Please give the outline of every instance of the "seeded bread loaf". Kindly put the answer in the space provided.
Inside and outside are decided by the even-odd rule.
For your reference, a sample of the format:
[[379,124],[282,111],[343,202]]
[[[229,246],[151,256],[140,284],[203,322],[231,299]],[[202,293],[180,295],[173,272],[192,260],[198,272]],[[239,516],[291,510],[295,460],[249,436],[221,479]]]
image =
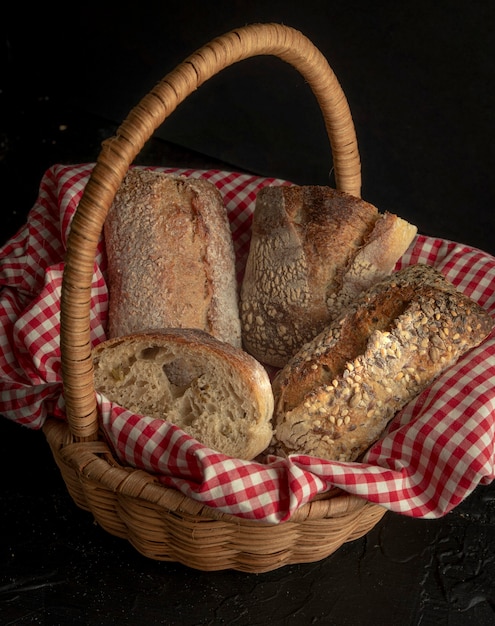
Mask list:
[[278,454],[302,453],[330,460],[355,460],[380,436],[393,416],[465,352],[482,342],[493,329],[494,321],[484,309],[454,288],[437,270],[425,265],[409,266],[390,276],[364,293],[331,325],[299,351],[279,374],[274,382],[275,405],[274,422],[274,444]]
[[220,193],[212,183],[205,179],[195,179],[169,175],[156,171],[133,168],[128,173],[117,193],[104,225],[105,241],[108,261],[109,305],[108,337],[127,335],[145,329],[171,327],[190,327],[204,330],[221,340],[240,347],[241,337],[233,243],[226,211]]
[[191,329],[167,329],[163,331],[152,331],[108,340],[98,345],[93,353],[95,389],[111,400],[136,413],[172,422],[208,447],[231,456],[248,460],[254,458],[266,448],[272,437],[271,419],[273,412],[273,398],[270,380],[264,368],[253,358],[240,349],[219,341],[203,331]]
[[390,213],[380,214],[376,207],[356,197],[327,187],[313,186],[273,186],[264,188],[258,193],[253,220],[251,244],[241,291],[241,315],[243,346],[261,362],[281,368],[301,346],[319,333],[351,301],[363,290],[390,273],[415,236],[417,229],[406,221]]

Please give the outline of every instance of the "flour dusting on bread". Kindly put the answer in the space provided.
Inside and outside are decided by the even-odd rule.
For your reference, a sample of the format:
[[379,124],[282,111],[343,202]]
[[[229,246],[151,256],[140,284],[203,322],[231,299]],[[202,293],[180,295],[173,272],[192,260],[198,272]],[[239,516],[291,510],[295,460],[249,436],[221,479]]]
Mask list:
[[161,172],[134,168],[129,171],[117,193],[106,220],[104,228],[108,265],[109,301],[109,318],[108,335],[114,338],[144,329],[170,327],[198,328],[239,347],[241,338],[234,250],[228,217],[221,195],[215,186],[206,179],[196,179],[170,175]]

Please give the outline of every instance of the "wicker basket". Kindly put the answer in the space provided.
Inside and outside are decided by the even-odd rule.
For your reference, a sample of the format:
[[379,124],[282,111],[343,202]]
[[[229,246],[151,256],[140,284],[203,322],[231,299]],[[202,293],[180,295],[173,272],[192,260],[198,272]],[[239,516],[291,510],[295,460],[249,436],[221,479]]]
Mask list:
[[200,49],[169,73],[129,114],[114,137],[104,143],[72,223],[64,270],[61,305],[61,335],[62,373],[68,421],[47,420],[44,432],[71,497],[78,506],[91,512],[99,525],[111,534],[126,539],[142,554],[156,560],[175,561],[200,570],[232,569],[260,573],[293,563],[312,562],[325,558],[345,543],[366,534],[385,513],[385,509],[337,489],[301,507],[288,522],[277,525],[242,520],[207,507],[161,484],[144,471],[120,466],[100,433],[92,367],[90,333],[90,293],[97,245],[109,207],[130,165],[156,129],[192,91],[222,69],[238,61],[257,55],[272,54],[293,65],[304,77],[316,97],[322,112],[331,145],[337,188],[360,196],[361,177],[359,156],[353,123],[345,97],[336,78],[322,55],[309,40],[296,30],[275,24],[246,26],[221,36]]

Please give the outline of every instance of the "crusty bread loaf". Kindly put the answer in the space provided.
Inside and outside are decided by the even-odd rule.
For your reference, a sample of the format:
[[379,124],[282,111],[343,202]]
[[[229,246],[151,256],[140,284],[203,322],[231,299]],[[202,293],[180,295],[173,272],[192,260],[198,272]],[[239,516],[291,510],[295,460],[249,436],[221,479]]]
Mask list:
[[133,168],[128,173],[117,193],[104,225],[105,241],[108,261],[109,305],[108,337],[127,335],[145,329],[169,327],[190,327],[204,330],[221,340],[240,347],[241,338],[234,251],[230,228],[224,204],[217,188],[206,179],[195,179],[169,175],[156,171]]
[[93,352],[95,389],[111,400],[136,413],[166,420],[175,424],[208,447],[231,456],[248,460],[254,458],[266,448],[272,437],[273,394],[270,381],[264,368],[252,357],[240,349],[219,341],[203,331],[192,329],[168,329],[161,331],[152,331],[108,340],[99,344]]
[[355,460],[380,436],[393,416],[464,353],[484,340],[493,328],[495,322],[484,309],[454,288],[438,271],[426,265],[409,266],[390,276],[364,293],[331,325],[299,351],[279,374],[274,382],[275,405],[274,422],[274,444],[279,454],[301,453],[332,460]]
[[415,236],[417,229],[406,221],[390,213],[380,214],[376,207],[360,199],[328,187],[310,186],[273,186],[264,188],[258,193],[253,220],[251,244],[241,291],[241,313],[243,345],[245,349],[265,364],[282,367],[301,346],[322,331],[341,311],[344,306],[355,298],[360,292],[390,273]]

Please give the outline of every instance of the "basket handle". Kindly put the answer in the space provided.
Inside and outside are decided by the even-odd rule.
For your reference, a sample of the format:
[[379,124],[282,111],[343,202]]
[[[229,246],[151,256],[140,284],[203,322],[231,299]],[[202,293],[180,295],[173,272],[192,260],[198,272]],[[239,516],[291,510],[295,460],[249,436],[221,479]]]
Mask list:
[[360,196],[361,176],[360,162],[354,126],[345,95],[327,61],[311,41],[298,31],[286,26],[275,24],[253,24],[224,34],[199,49],[163,78],[130,112],[113,137],[105,141],[88,182],[73,220],[68,240],[62,284],[60,332],[62,376],[68,423],[73,439],[81,441],[98,439],[97,407],[94,386],[90,334],[90,296],[97,246],[108,211],[129,167],[153,133],[184,99],[202,84],[221,70],[239,61],[258,55],[274,55],[295,67],[307,81],[319,104],[330,141],[337,189]]

